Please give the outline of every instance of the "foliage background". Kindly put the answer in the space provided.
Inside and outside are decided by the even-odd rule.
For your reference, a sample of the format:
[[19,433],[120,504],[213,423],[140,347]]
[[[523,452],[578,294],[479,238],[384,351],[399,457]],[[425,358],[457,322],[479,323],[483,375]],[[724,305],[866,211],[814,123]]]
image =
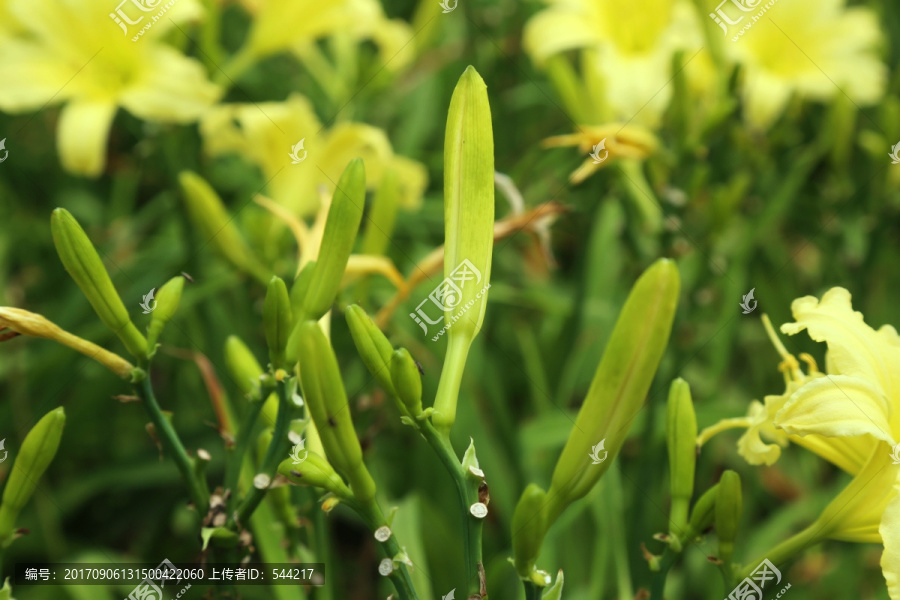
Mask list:
[[[453,441],[460,452],[472,435],[491,488],[491,512],[485,526],[485,551],[490,595],[503,599],[522,596],[513,568],[508,564],[511,510],[527,481],[546,484],[619,308],[636,276],[657,256],[676,257],[684,283],[675,329],[655,384],[616,465],[586,499],[570,508],[549,534],[538,566],[566,570],[566,599],[629,598],[649,579],[639,544],[661,551],[652,535],[666,529],[668,489],[663,412],[668,381],[680,375],[692,384],[700,427],[744,413],[750,400],[783,389],[777,355],[765,337],[758,315],[766,311],[776,324],[789,320],[791,299],[842,285],[871,324],[898,323],[900,171],[885,155],[900,135],[899,8],[888,0],[869,0],[886,33],[882,57],[890,69],[888,91],[879,105],[861,110],[840,93],[829,104],[795,102],[769,131],[751,131],[735,112],[711,125],[695,147],[680,144],[676,111],[669,111],[659,131],[662,148],[644,166],[665,218],[662,229],[649,233],[638,218],[625,180],[612,165],[576,187],[566,183],[568,174],[585,158],[574,149],[543,149],[540,140],[574,130],[549,82],[521,50],[521,28],[539,5],[508,0],[467,3],[447,16],[408,0],[385,0],[386,14],[426,24],[415,63],[393,78],[382,72],[375,52],[361,53],[358,92],[340,114],[384,128],[398,153],[425,163],[431,182],[421,210],[401,213],[389,253],[403,274],[442,240],[442,132],[451,91],[465,65],[474,64],[488,84],[493,113],[497,170],[512,176],[529,206],[556,199],[570,209],[551,227],[555,266],[543,261],[532,239],[521,235],[496,243],[488,315],[469,362]],[[140,327],[148,320],[137,308],[142,295],[183,270],[194,276],[166,340],[170,348],[200,352],[209,359],[226,395],[240,395],[225,372],[222,351],[225,336],[237,333],[263,359],[262,286],[232,270],[194,235],[177,190],[177,173],[186,167],[206,175],[235,211],[263,184],[259,172],[235,158],[205,158],[195,126],[149,126],[121,111],[111,131],[108,172],[94,181],[63,172],[53,147],[57,108],[33,114],[0,114],[10,156],[0,169],[0,304],[38,311],[74,333],[121,352],[118,341],[101,325],[55,255],[48,225],[51,208],[65,206],[81,221],[106,260],[117,287]],[[58,345],[20,337],[0,347],[0,434],[11,451],[39,416],[63,404],[69,416],[61,450],[21,521],[31,532],[12,547],[7,561],[192,560],[200,550],[172,461],[160,461],[139,408],[110,399],[128,389],[95,363]],[[332,332],[369,466],[381,490],[411,521],[403,534],[428,597],[438,598],[456,586],[462,570],[452,484],[423,443],[403,427],[370,381],[338,316]],[[773,468],[751,468],[735,453],[736,432],[716,437],[700,455],[696,489],[703,491],[728,467],[743,475],[745,514],[738,558],[747,560],[812,520],[848,478],[811,455],[791,447]],[[887,598],[878,563],[880,547],[831,543],[809,552],[785,573],[792,598]],[[221,470],[221,451],[208,390],[194,361],[163,351],[153,376],[158,395],[190,447],[213,452],[212,481]],[[377,555],[370,537],[350,514],[339,509],[328,518],[334,544],[327,568],[334,598],[382,598],[389,593],[376,574]],[[227,101],[273,101],[299,90],[312,99],[323,122],[338,110],[297,61],[280,55],[266,60],[238,80]],[[726,595],[705,556],[716,549],[707,539],[669,577],[669,597],[707,599]],[[445,342],[427,342],[401,308],[388,329],[394,343],[406,345],[425,368],[426,399],[435,391]],[[22,599],[122,597],[127,591],[102,587],[18,589]],[[230,4],[223,13],[225,46],[234,50],[246,31],[246,16]],[[271,263],[281,275],[292,274],[294,249],[285,237]],[[252,241],[263,210],[251,204],[238,213],[238,223]],[[387,283],[373,279],[369,298],[344,297],[376,309],[391,293]],[[792,352],[810,351],[822,363],[822,349],[800,336],[784,341]],[[751,287],[760,303],[756,312],[742,316],[737,303]],[[269,590],[246,588],[246,598],[268,598]],[[498,193],[498,218],[510,212]]]

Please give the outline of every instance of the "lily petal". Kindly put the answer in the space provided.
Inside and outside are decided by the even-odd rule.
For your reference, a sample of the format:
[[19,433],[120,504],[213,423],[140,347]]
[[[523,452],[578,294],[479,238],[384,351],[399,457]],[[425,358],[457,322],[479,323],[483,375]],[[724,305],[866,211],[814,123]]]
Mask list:
[[881,564],[891,600],[900,600],[900,477],[894,483],[894,497],[888,504],[882,516],[879,531],[884,544],[884,549],[881,560]]
[[775,416],[775,424],[786,432],[795,435],[817,434],[828,437],[854,437],[868,434],[893,446],[896,442],[891,432],[889,416],[890,407],[888,400],[878,388],[860,378],[837,375],[830,375],[812,380],[793,393],[782,409]]
[[61,111],[58,126],[58,139],[60,159],[64,168],[70,172],[90,177],[99,176],[103,171],[106,160],[106,149],[109,131],[117,109],[116,103],[112,101],[79,101],[69,102]]

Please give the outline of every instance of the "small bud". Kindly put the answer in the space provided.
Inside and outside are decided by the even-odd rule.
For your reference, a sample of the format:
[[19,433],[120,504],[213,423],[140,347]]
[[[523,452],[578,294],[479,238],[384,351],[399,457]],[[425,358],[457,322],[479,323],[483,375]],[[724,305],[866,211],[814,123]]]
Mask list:
[[362,159],[357,158],[350,161],[338,181],[327,217],[317,261],[303,301],[303,319],[319,320],[329,309],[334,302],[356,239],[364,210],[366,187],[365,170]]
[[263,369],[247,346],[237,336],[231,335],[226,340],[224,349],[225,363],[234,381],[244,395],[250,397],[260,395],[260,377],[263,373]]
[[715,515],[715,508],[718,489],[718,484],[716,484],[701,495],[694,505],[691,514],[689,524],[689,533],[686,539],[689,540],[699,535],[708,528],[712,526]]
[[696,457],[697,424],[689,386],[687,382],[679,378],[673,381],[670,387],[667,409],[667,443],[669,462],[671,501],[669,528],[671,534],[679,538],[684,535],[687,523],[689,505],[693,494]]
[[480,502],[476,502],[471,505],[469,510],[472,515],[478,519],[482,519],[486,517],[488,513],[488,508],[485,504]]
[[10,307],[0,307],[0,330],[6,328],[23,335],[48,339],[52,340],[67,346],[102,364],[123,379],[130,379],[135,368],[132,364],[120,356],[64,330],[41,315],[24,310]]
[[342,498],[348,498],[352,496],[351,491],[327,460],[321,456],[311,451],[307,451],[306,458],[300,464],[295,464],[294,460],[289,458],[281,462],[278,468],[278,473],[287,477],[292,483],[322,488]]
[[376,490],[375,484],[362,460],[362,451],[352,421],[348,401],[334,351],[318,324],[314,321],[307,321],[299,325],[299,350],[300,376],[304,398],[319,434],[329,462],[345,475],[356,498],[363,502],[373,499]]
[[198,230],[200,239],[204,245],[209,243],[227,260],[238,269],[251,274],[261,282],[267,282],[270,277],[269,271],[259,260],[246,244],[218,194],[202,177],[190,171],[184,171],[179,174],[179,183],[191,221]]
[[405,348],[400,348],[391,354],[391,378],[396,394],[411,417],[417,416],[423,411],[422,404],[422,383],[421,376],[414,360]]
[[392,533],[391,529],[386,526],[381,526],[375,531],[374,536],[377,541],[382,542],[386,542],[391,537]]
[[543,510],[546,499],[546,492],[537,485],[532,483],[523,492],[513,514],[512,521],[512,542],[515,568],[521,578],[530,578],[535,569],[535,562],[540,552],[541,546],[545,532]]
[[181,275],[171,279],[161,287],[156,296],[156,307],[152,313],[151,321],[148,327],[148,346],[152,352],[159,335],[165,326],[172,318],[177,310],[181,297],[185,279]]
[[269,283],[263,309],[263,317],[266,339],[269,350],[269,355],[272,365],[278,368],[286,365],[285,351],[288,337],[292,328],[292,313],[287,288],[283,280],[277,276],[273,276]]
[[738,474],[731,470],[726,470],[719,481],[715,505],[715,524],[716,532],[719,542],[719,557],[724,563],[729,563],[733,554],[734,544],[737,534],[742,508],[741,480]]
[[329,497],[324,500],[322,504],[322,510],[327,513],[331,512],[341,501],[338,497]]
[[393,347],[384,334],[367,314],[363,308],[356,304],[346,306],[345,315],[353,341],[361,358],[369,371],[378,382],[381,387],[392,396],[396,396],[391,375],[391,356],[393,352]]
[[99,255],[84,231],[71,214],[66,209],[56,208],[51,215],[51,232],[57,252],[66,270],[82,291],[103,323],[121,339],[129,353],[136,357],[142,358],[146,356],[148,350],[147,341],[131,321],[121,299],[116,291]]
[[16,519],[34,492],[40,479],[57,453],[65,424],[65,410],[60,407],[51,411],[41,418],[26,436],[7,480],[0,505],[0,549],[14,533]]

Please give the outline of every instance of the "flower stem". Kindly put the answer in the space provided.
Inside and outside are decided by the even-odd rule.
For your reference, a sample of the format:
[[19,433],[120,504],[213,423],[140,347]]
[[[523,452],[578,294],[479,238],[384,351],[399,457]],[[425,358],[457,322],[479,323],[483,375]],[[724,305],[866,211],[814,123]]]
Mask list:
[[154,426],[157,435],[165,448],[172,456],[187,486],[190,497],[201,517],[208,512],[209,495],[205,482],[201,482],[195,473],[193,460],[189,457],[175,429],[163,413],[154,395],[149,373],[135,386],[136,392],[146,409]]
[[[277,390],[279,401],[278,411],[273,436],[262,462],[259,473],[267,475],[271,481],[281,458],[287,456],[290,445],[290,441],[287,435],[291,421],[292,403],[288,391],[288,385],[291,380],[287,379],[277,382]],[[254,486],[240,504],[232,525],[238,525],[245,526],[253,512],[258,506],[265,496],[268,488],[261,489]]]
[[224,489],[232,491],[228,503],[229,507],[228,514],[230,514],[230,509],[238,494],[237,484],[253,430],[265,400],[254,401],[248,405],[240,425],[235,446],[231,451],[226,466],[224,481]]
[[756,560],[746,566],[736,569],[737,573],[736,579],[739,581],[749,576],[765,558],[776,566],[782,564],[808,548],[820,542],[822,538],[823,529],[817,521],[806,528],[765,553]]
[[[401,563],[399,567],[394,569],[389,576],[398,594],[400,600],[419,600],[414,588],[409,571],[406,565]],[[355,506],[358,513],[373,532],[381,527],[386,526],[387,522],[377,502],[373,499],[367,503]],[[387,558],[392,558],[402,552],[395,535],[391,535],[387,541],[380,543]]]

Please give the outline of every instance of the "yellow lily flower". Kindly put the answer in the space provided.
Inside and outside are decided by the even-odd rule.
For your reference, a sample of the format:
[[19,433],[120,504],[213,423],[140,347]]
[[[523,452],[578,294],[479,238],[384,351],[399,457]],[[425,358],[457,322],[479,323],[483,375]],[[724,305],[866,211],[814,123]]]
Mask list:
[[600,122],[607,121],[631,121],[651,127],[655,126],[671,99],[672,55],[679,50],[685,51],[686,72],[691,82],[701,87],[710,84],[711,62],[705,53],[687,62],[704,44],[696,12],[688,1],[676,0],[635,0],[628,2],[613,0],[545,0],[549,7],[535,15],[526,25],[524,33],[524,48],[540,67],[552,56],[571,50],[583,50],[582,63],[586,102],[592,104]]
[[[729,26],[724,44],[728,55],[746,69],[742,92],[747,122],[759,127],[768,127],[780,115],[793,93],[804,99],[826,101],[842,92],[860,106],[874,104],[884,93],[887,70],[877,53],[882,37],[876,14],[867,7],[845,8],[846,0],[791,0],[775,2],[757,22],[751,20],[758,12],[740,13],[727,4],[733,19],[744,17],[738,24]],[[761,11],[765,5],[761,2],[757,8]]]
[[[155,7],[149,13],[126,1],[117,6],[115,0],[80,0],[76,6],[68,0],[4,0],[13,23],[0,39],[0,110],[12,113],[38,110],[49,104],[65,103],[60,114],[57,132],[60,158],[65,170],[84,176],[98,176],[104,170],[106,141],[117,109],[121,106],[136,116],[149,121],[188,123],[197,119],[219,96],[219,89],[208,81],[201,64],[158,40],[176,22],[199,16],[196,0],[179,0],[156,21],[152,21],[165,6],[159,1],[144,0],[144,5]],[[122,14],[119,24],[110,17]]]
[[804,357],[810,364],[810,373],[804,376],[795,360],[770,332],[783,359],[788,382],[785,395],[766,397],[765,406],[755,402],[747,418],[726,420],[702,432],[699,438],[700,444],[717,432],[730,427],[744,426],[749,428],[738,449],[753,464],[772,464],[780,452],[777,446],[764,444],[760,434],[783,446],[789,440],[804,446],[855,476],[849,485],[833,500],[814,524],[798,536],[802,543],[787,545],[801,547],[826,539],[866,543],[882,543],[884,547],[881,563],[891,600],[900,600],[900,465],[892,460],[892,450],[900,447],[900,337],[892,326],[886,325],[876,331],[866,324],[862,314],[853,310],[850,293],[844,288],[832,288],[819,299],[809,296],[795,300],[791,306],[795,322],[784,324],[780,331],[792,335],[806,330],[813,340],[827,343],[826,373],[819,373],[811,357]]
[[[367,185],[371,189],[378,185],[387,167],[396,171],[400,182],[400,203],[407,208],[418,207],[427,183],[427,173],[424,166],[417,162],[394,154],[390,142],[382,130],[365,124],[345,122],[324,130],[309,100],[299,94],[292,94],[286,101],[255,104],[236,104],[215,106],[204,118],[200,127],[207,154],[237,153],[260,168],[268,183],[268,196],[280,205],[301,216],[313,214],[319,205],[318,187],[322,186],[331,192],[347,164],[355,157],[364,158]],[[295,152],[296,159],[292,158],[291,151],[302,139],[303,143]]]

